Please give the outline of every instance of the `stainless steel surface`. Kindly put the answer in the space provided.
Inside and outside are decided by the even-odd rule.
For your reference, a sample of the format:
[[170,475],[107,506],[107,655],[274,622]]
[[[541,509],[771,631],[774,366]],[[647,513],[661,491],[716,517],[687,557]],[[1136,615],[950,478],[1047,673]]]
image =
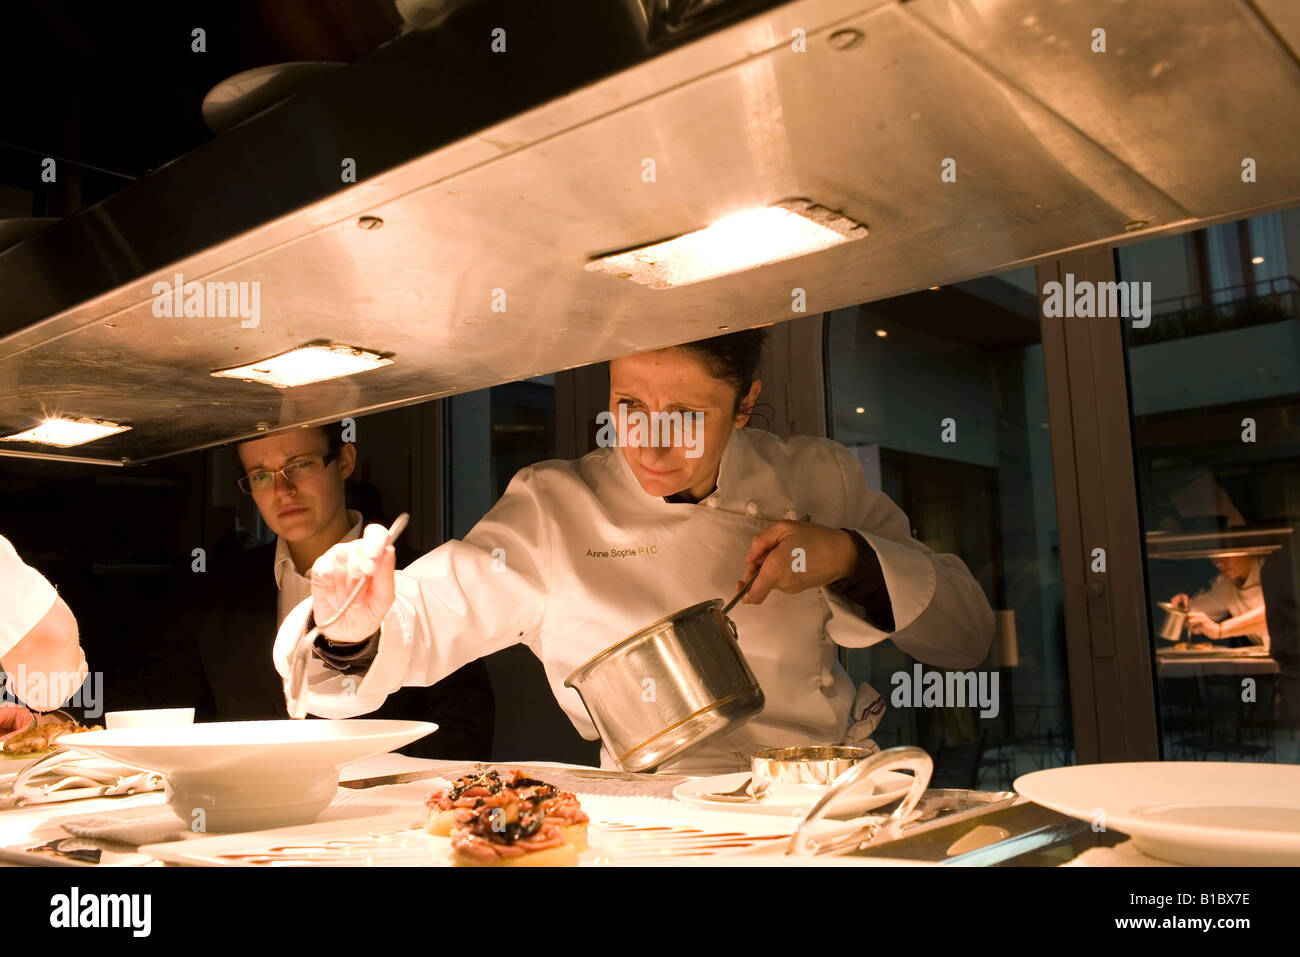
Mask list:
[[656,768],[715,736],[731,730],[763,711],[764,697],[738,643],[733,623],[721,613],[722,599],[713,599],[679,611],[620,641],[579,667],[565,681],[566,686],[577,690],[609,753],[625,771],[643,771]]
[[1157,602],[1159,608],[1164,612],[1164,616],[1157,629],[1157,637],[1169,641],[1181,641],[1189,612],[1168,602]]
[[350,789],[364,789],[372,787],[413,782],[437,777],[441,775],[438,770],[430,769],[389,774],[348,781],[340,781],[339,786]]
[[[896,840],[877,842],[869,847],[848,852],[855,857],[897,859],[955,866],[989,866],[1007,863],[1031,853],[1043,851],[1072,839],[1088,829],[1088,823],[1070,818],[1027,801],[1012,792],[989,792],[958,790],[929,790],[917,805],[915,822],[904,826]],[[958,849],[971,832],[980,827],[1000,827],[1009,836],[963,853]]]
[[773,784],[803,784],[828,786],[850,768],[877,752],[869,749],[849,746],[813,746],[770,749],[757,752],[750,757],[753,776],[753,794],[757,797],[764,796]]
[[1262,556],[1270,554],[1290,543],[1294,530],[1287,526],[1226,529],[1212,532],[1171,532],[1153,531],[1145,534],[1148,557],[1164,559],[1193,559],[1253,555]]
[[[1141,239],[1300,203],[1300,126],[1283,118],[1300,114],[1295,19],[1280,3],[1148,0],[1106,8],[1107,52],[1092,53],[1093,5],[1019,0],[976,5],[936,0],[801,0],[771,8],[682,45],[632,0],[514,6],[565,25],[563,49],[516,29],[508,58],[490,56],[472,5],[435,30],[410,32],[271,111],[0,255],[0,435],[31,426],[48,412],[128,421],[132,430],[68,450],[6,445],[0,453],[135,462],[276,430],[428,399],[791,317],[790,290],[803,289],[813,313],[1007,269],[1069,250]],[[583,269],[589,258],[700,228],[727,213],[801,194],[870,226],[871,237],[837,249],[677,290],[657,291]],[[320,339],[392,352],[394,365],[358,376],[286,390],[210,377],[210,372]],[[260,320],[154,317],[153,285],[181,273],[187,281],[260,282]],[[1241,182],[1242,158],[1256,161],[1258,182]],[[341,182],[343,159],[356,160],[358,183]],[[943,159],[955,161],[957,182],[941,181]],[[654,182],[642,180],[645,159],[655,162]],[[383,221],[378,229],[358,228],[363,215]],[[790,42],[795,28],[806,34],[806,50]]]
[[[373,575],[363,575],[345,600],[329,618],[310,629],[296,642],[288,657],[290,674],[284,678],[284,686],[287,710],[290,718],[303,720],[306,716],[305,696],[307,688],[307,667],[314,642],[319,635],[343,616]],[[385,547],[392,546],[409,522],[409,513],[404,512],[397,517],[387,533]]]
[[[855,764],[835,780],[819,800],[810,808],[791,838],[785,850],[787,856],[812,856],[864,848],[879,842],[898,839],[904,826],[917,818],[917,806],[925,792],[933,771],[933,761],[925,751],[913,746],[902,746],[881,751]],[[912,786],[889,815],[868,815],[849,825],[847,838],[843,827],[836,827],[828,838],[823,822],[841,799],[869,781],[878,772],[891,769],[912,770],[914,778]]]

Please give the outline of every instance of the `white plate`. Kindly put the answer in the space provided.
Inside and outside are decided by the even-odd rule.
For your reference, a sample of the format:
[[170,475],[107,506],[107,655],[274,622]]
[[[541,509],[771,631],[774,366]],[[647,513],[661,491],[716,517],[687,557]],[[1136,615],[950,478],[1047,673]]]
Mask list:
[[[305,826],[189,839],[144,847],[139,850],[167,863],[215,866],[451,866],[450,839],[425,834],[426,808],[418,806],[394,810],[372,817],[318,823]],[[752,857],[767,860],[779,859],[796,822],[712,813],[660,798],[579,794],[578,799],[589,817],[589,850],[579,854],[579,866],[707,863],[711,859],[745,861]]]
[[[711,793],[734,791],[753,775],[748,772],[735,772],[727,774],[689,780],[681,783],[673,791],[674,798],[698,806],[723,811],[794,816],[808,811],[820,798],[825,789],[811,786],[776,795],[770,795],[753,802],[738,802],[710,797]],[[882,771],[873,776],[874,791],[870,793],[854,794],[845,797],[833,807],[835,817],[862,814],[891,802],[905,795],[914,781],[912,776],[892,771]],[[858,789],[865,792],[865,786]]]
[[1300,766],[1244,762],[1135,762],[1064,767],[1030,773],[1014,781],[1016,791],[1040,805],[1081,820],[1101,822],[1105,828],[1129,835],[1139,850],[1155,858],[1181,864],[1223,866],[1300,865]]
[[66,748],[163,774],[167,780],[169,804],[183,821],[202,819],[204,831],[242,831],[303,824],[313,821],[335,796],[341,765],[391,751],[437,730],[435,723],[373,719],[301,720],[226,722],[94,731],[66,736],[59,743]]

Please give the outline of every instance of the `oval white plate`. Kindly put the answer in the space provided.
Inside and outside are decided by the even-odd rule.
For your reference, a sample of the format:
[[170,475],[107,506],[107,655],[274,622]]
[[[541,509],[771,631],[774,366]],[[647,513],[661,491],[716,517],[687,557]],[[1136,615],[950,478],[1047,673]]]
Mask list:
[[[684,802],[711,809],[750,813],[790,815],[807,811],[820,798],[823,788],[807,787],[808,796],[783,795],[769,796],[754,802],[739,802],[709,797],[710,793],[734,791],[753,775],[748,772],[735,772],[681,782],[673,791],[674,797]],[[844,798],[842,808],[837,804],[834,809],[836,817],[861,814],[894,801],[907,793],[913,781],[912,776],[893,771],[882,771],[873,776],[875,790],[872,794],[855,795]]]
[[1129,835],[1138,849],[1152,857],[1180,864],[1216,866],[1300,865],[1300,766],[1246,762],[1133,762],[1065,767],[1034,772],[1016,779],[1014,789],[1033,802],[1077,819],[1102,822],[1105,828]]

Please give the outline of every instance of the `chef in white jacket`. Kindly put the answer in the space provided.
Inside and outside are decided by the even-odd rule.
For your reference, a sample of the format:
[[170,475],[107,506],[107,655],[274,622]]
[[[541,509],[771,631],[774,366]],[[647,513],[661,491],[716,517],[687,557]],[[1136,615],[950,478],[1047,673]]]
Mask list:
[[[762,384],[757,378],[764,333],[753,330],[611,361],[610,423],[681,412],[683,425],[666,444],[627,433],[577,461],[546,461],[518,471],[503,496],[463,540],[449,540],[396,575],[382,526],[369,526],[361,540],[332,547],[312,568],[313,594],[286,618],[277,637],[274,662],[283,677],[292,645],[314,622],[331,616],[364,573],[375,575],[342,619],[316,645],[308,673],[307,710],[329,718],[367,714],[400,686],[431,684],[475,658],[524,642],[540,658],[557,701],[585,739],[599,736],[576,691],[563,686],[567,676],[597,653],[664,616],[701,601],[733,595],[748,572],[760,571],[750,592],[730,614],[766,700],[764,712],[734,731],[703,743],[671,769],[710,774],[749,766],[745,755],[761,748],[844,740],[855,690],[837,659],[837,645],[863,648],[887,639],[918,660],[944,668],[972,669],[985,658],[995,629],[990,604],[960,558],[935,553],[911,537],[906,516],[890,499],[870,488],[854,455],[834,441],[816,437],[781,438],[745,427]],[[616,766],[602,750],[602,766]]]
[[[7,676],[5,694],[0,697],[0,741],[25,729],[33,719],[32,710],[45,711],[59,707],[80,688],[88,672],[75,617],[53,586],[42,574],[22,560],[7,538],[0,536],[0,664]],[[26,706],[18,704],[14,697],[21,699]]]

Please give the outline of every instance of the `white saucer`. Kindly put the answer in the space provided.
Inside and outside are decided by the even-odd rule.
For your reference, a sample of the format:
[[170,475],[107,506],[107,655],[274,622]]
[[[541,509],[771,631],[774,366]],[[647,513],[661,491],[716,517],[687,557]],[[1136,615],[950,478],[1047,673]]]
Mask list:
[[[825,787],[795,785],[755,801],[722,800],[708,796],[713,793],[734,791],[753,775],[748,772],[736,772],[693,779],[678,784],[672,795],[682,802],[713,809],[749,813],[791,815],[806,813],[824,793]],[[914,780],[912,776],[893,771],[882,771],[873,776],[874,792],[866,793],[865,785],[833,807],[834,817],[855,816],[887,804],[907,794]]]
[[1206,762],[1137,762],[1072,766],[1033,772],[1014,781],[1015,790],[1032,801],[1060,813],[1129,835],[1138,849],[1149,856],[1180,864],[1211,866],[1300,865],[1300,766],[1246,762]]

